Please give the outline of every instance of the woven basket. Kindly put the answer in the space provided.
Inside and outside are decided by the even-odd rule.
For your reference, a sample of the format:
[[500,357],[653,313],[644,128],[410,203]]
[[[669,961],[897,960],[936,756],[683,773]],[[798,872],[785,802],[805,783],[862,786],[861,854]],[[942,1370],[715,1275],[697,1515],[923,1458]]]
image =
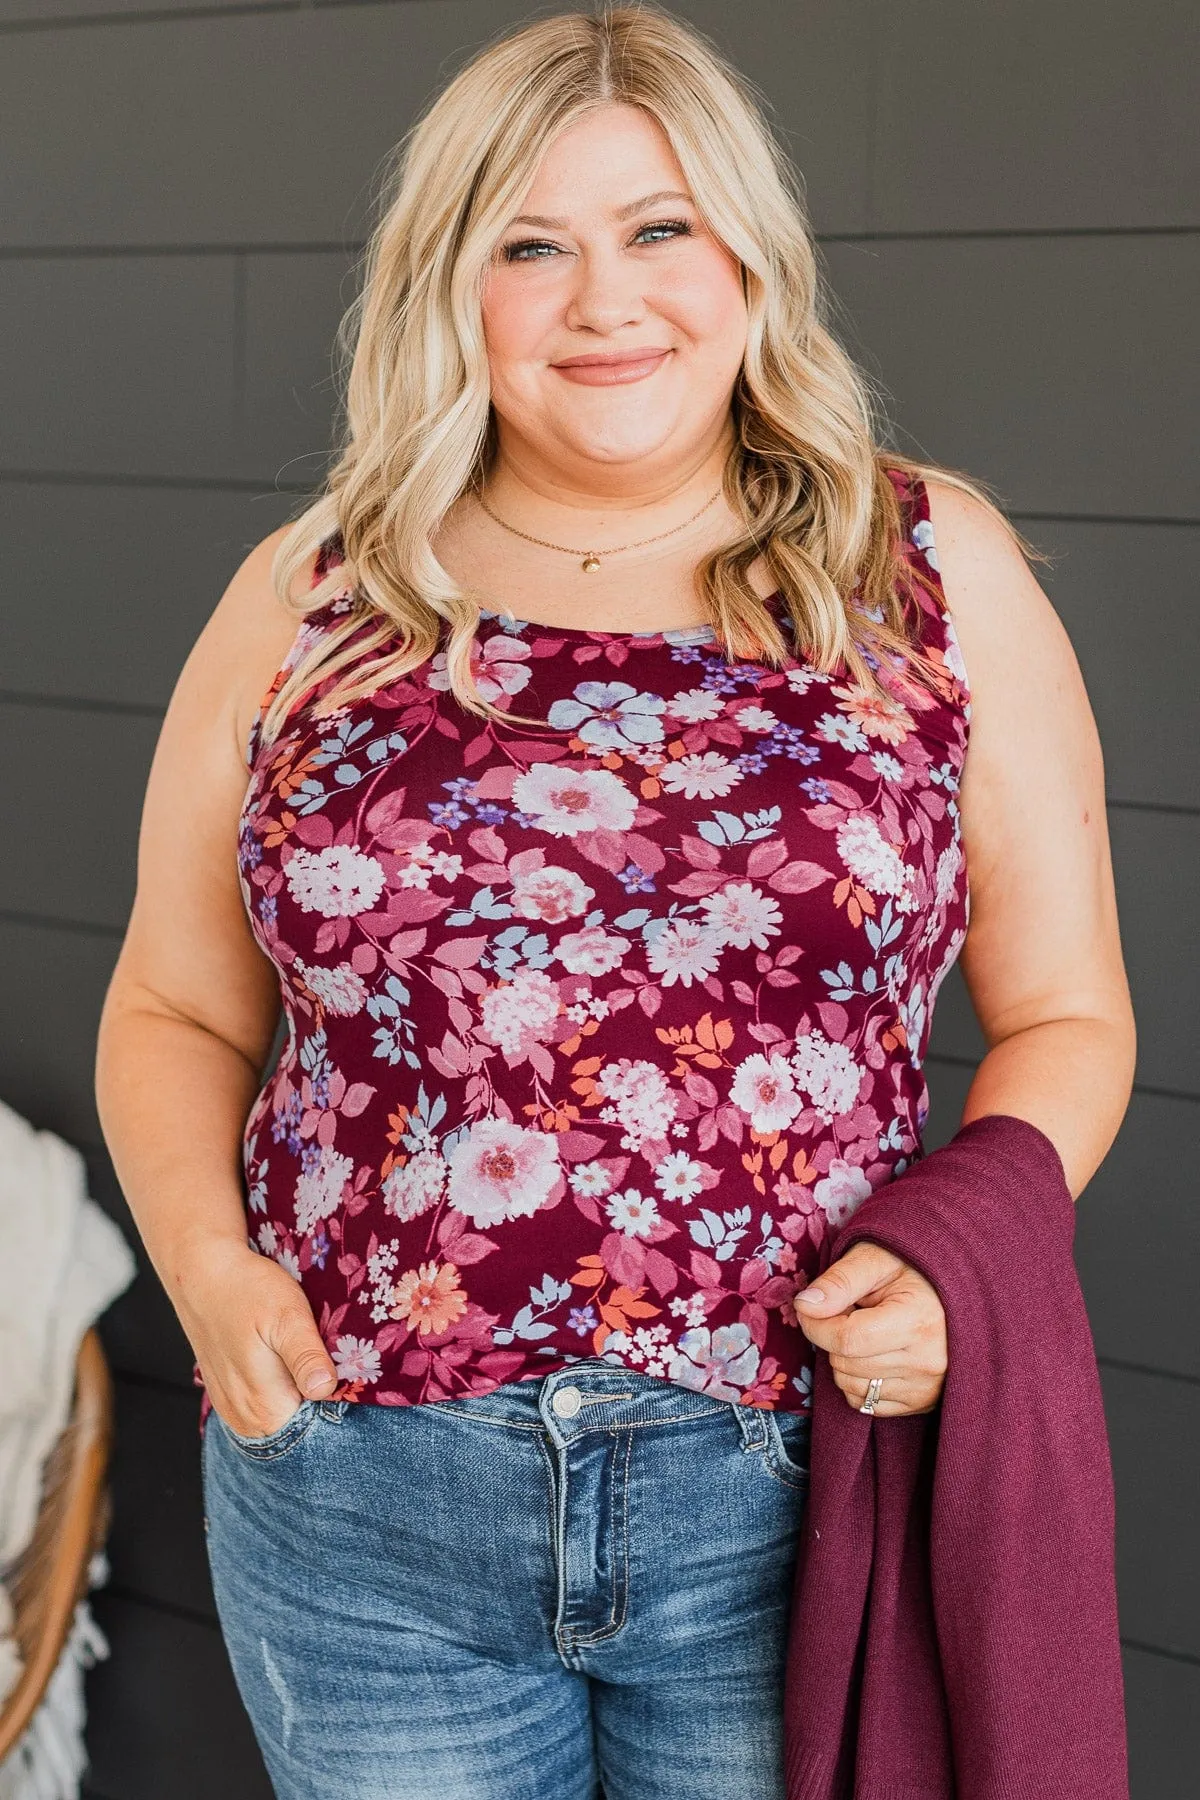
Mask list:
[[107,1536],[111,1506],[107,1477],[113,1425],[112,1381],[98,1333],[93,1326],[82,1336],[76,1362],[75,1388],[70,1416],[44,1466],[41,1505],[30,1543],[6,1574],[15,1614],[15,1634],[25,1668],[0,1711],[0,1764],[10,1754],[31,1722],[63,1651],[78,1602],[88,1590],[88,1569],[94,1551],[102,1547]]

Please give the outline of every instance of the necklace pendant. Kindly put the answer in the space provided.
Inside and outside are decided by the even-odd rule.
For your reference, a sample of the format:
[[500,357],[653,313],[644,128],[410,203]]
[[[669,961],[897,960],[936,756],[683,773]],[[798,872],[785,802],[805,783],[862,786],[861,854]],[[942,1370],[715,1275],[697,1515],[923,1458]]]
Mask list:
[[598,556],[593,553],[588,553],[582,560],[581,565],[583,572],[589,573],[597,571],[600,567],[600,560]]

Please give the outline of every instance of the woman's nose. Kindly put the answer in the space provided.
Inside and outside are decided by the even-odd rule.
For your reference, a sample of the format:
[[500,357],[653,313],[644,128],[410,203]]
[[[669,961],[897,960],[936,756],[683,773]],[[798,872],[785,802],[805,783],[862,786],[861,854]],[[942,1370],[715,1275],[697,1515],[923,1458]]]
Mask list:
[[566,323],[571,328],[611,332],[626,324],[637,322],[645,316],[646,307],[643,292],[642,272],[636,266],[623,262],[618,253],[588,252],[580,256],[567,310]]

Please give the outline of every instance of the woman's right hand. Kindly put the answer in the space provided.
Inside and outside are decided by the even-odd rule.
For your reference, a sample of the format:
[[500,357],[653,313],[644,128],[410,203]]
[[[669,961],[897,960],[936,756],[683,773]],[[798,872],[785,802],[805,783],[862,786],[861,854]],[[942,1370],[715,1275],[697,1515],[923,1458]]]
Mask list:
[[282,1427],[305,1399],[328,1398],[338,1383],[337,1373],[302,1288],[282,1266],[243,1242],[217,1237],[192,1246],[177,1286],[175,1305],[215,1410],[236,1433],[254,1437],[267,1435]]

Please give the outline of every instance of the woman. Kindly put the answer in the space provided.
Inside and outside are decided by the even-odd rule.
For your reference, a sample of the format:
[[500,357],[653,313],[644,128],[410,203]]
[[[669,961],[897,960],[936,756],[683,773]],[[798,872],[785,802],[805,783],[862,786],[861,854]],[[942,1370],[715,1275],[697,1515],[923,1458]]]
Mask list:
[[[761,1800],[783,1793],[780,1699],[790,1577],[807,1490],[810,1371],[820,1346],[848,1403],[888,1419],[936,1407],[948,1363],[943,1313],[932,1285],[878,1246],[860,1242],[810,1286],[824,1244],[860,1201],[919,1157],[928,1097],[921,1067],[938,986],[959,953],[988,1045],[962,1115],[1017,1114],[1052,1138],[1076,1196],[1109,1149],[1129,1095],[1135,1038],[1117,930],[1097,736],[1074,655],[1010,525],[972,482],[881,450],[864,381],[825,327],[813,244],[792,176],[745,87],[691,29],[645,8],[545,19],[487,48],[444,90],[410,138],[370,247],[355,323],[346,442],[324,495],[245,558],[185,665],[165,720],[146,796],[137,899],[102,1021],[97,1086],[106,1136],[139,1226],[197,1356],[209,1552],[222,1628],[277,1793],[291,1799],[572,1796]],[[869,1357],[841,1342],[850,1314],[886,1303]],[[289,1033],[275,1073],[261,1082],[283,998]]]

